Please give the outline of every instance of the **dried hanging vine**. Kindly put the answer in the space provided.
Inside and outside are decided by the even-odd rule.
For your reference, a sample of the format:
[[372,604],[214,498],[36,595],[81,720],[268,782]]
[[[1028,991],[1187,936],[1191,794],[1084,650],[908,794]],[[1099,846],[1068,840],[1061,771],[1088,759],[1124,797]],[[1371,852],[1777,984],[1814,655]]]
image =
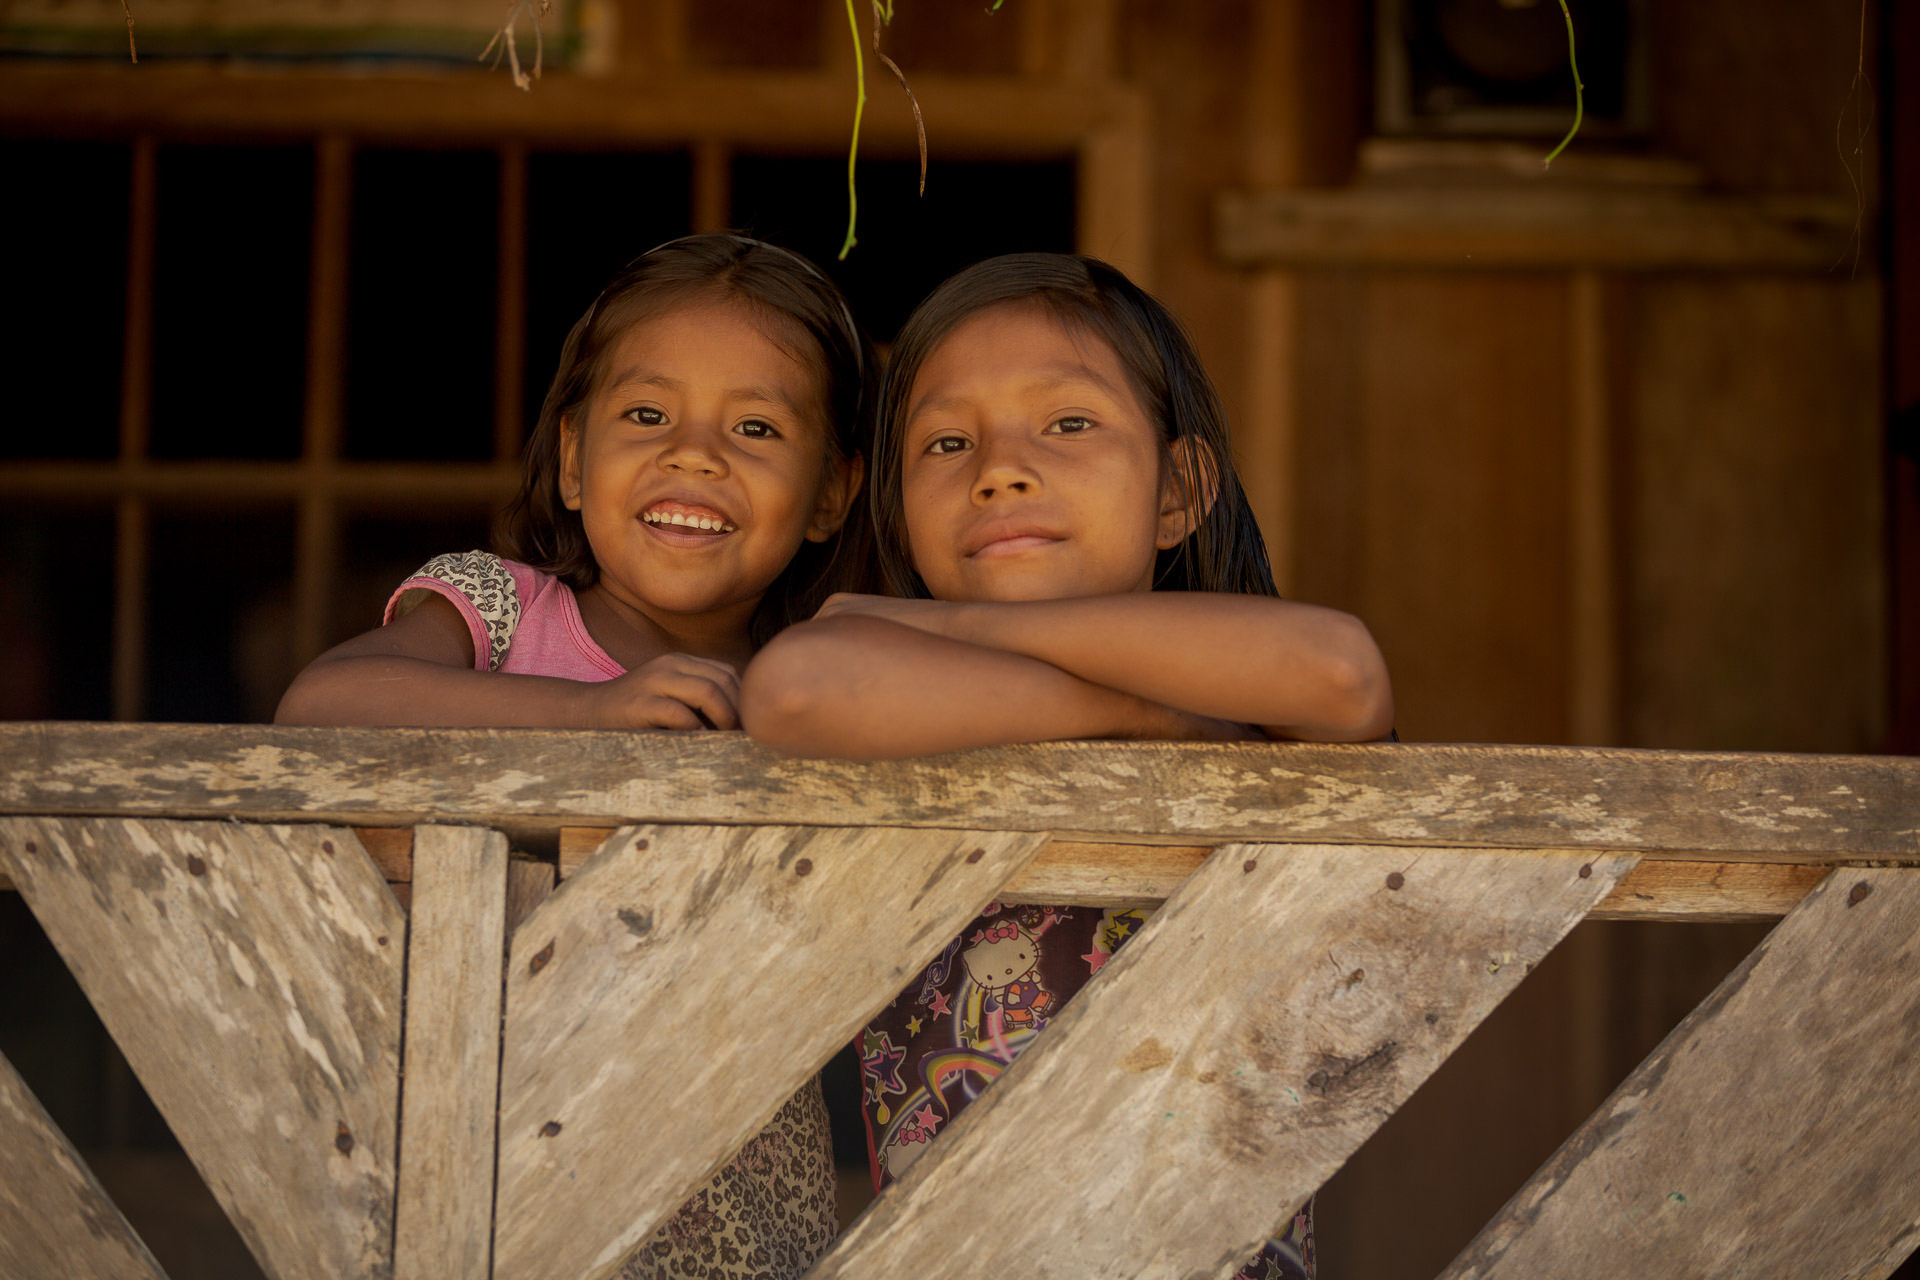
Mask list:
[[[540,78],[543,58],[543,41],[540,20],[550,10],[551,0],[512,0],[502,28],[496,32],[479,56],[479,61],[486,61],[489,54],[494,54],[492,66],[498,67],[502,54],[507,58],[514,84],[524,91],[530,91],[533,81]],[[531,73],[524,72],[518,57],[514,29],[523,13],[531,20],[535,41],[535,54]],[[501,53],[494,53],[497,47]]]
[[[846,7],[854,51],[857,96],[848,161],[848,222],[846,235],[837,257],[843,261],[856,243],[857,203],[856,173],[860,128],[866,101],[862,45],[854,0],[847,0]],[[919,179],[919,194],[924,195],[928,161],[928,153],[924,119],[916,97],[900,67],[881,48],[882,31],[893,19],[894,0],[872,0],[873,22],[873,53],[894,75],[907,99],[915,122],[920,166]],[[991,10],[998,10],[1001,0],[995,0]]]
[[[515,85],[527,91],[541,74],[543,49],[540,20],[550,9],[551,0],[511,0],[506,20],[479,56],[484,62],[491,53],[495,67],[503,55],[508,62]],[[860,135],[867,98],[865,83],[865,51],[856,0],[844,0],[853,48],[856,96],[847,163],[848,219],[846,233],[837,257],[844,260],[858,242],[856,233],[858,212],[857,169]],[[903,70],[882,50],[882,34],[894,18],[895,0],[872,0],[872,51],[898,81],[910,107],[915,124],[919,162],[919,192],[924,195],[928,165],[928,149],[923,113]],[[1578,132],[1584,117],[1584,86],[1579,75],[1574,22],[1566,0],[1559,0],[1568,33],[1569,63],[1575,86],[1575,114],[1571,128],[1542,163],[1545,168],[1566,149]],[[531,21],[535,39],[535,55],[531,72],[523,70],[518,55],[514,29],[523,14]],[[998,12],[1005,0],[992,0],[988,12]],[[130,46],[132,17],[128,12]]]

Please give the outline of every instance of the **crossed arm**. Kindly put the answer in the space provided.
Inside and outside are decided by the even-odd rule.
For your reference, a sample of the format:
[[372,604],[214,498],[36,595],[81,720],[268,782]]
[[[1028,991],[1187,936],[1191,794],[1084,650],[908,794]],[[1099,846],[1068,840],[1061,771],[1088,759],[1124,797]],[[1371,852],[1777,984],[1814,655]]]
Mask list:
[[334,647],[302,670],[284,695],[275,714],[276,723],[390,726],[723,729],[738,728],[739,678],[733,666],[714,660],[668,650],[616,679],[600,682],[475,670],[472,638],[458,611],[443,599],[431,596],[410,613]]
[[749,666],[742,686],[742,725],[758,739],[800,753],[879,758],[1023,741],[1118,737],[1221,740],[1262,736],[1347,742],[1382,737],[1392,725],[1392,699],[1383,658],[1362,623],[1337,611],[1268,598],[1196,593],[1138,593],[1129,595],[1017,603],[956,603],[838,595],[815,618],[776,637]]

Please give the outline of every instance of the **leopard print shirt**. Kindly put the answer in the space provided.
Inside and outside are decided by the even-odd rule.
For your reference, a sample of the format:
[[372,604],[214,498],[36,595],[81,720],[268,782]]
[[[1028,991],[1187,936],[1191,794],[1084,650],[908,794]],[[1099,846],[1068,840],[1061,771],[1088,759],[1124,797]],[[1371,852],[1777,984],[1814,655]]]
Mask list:
[[621,1280],[785,1280],[805,1272],[833,1240],[837,1227],[834,1171],[826,1111],[817,1076],[790,1098],[767,1126],[625,1261],[617,1276]]

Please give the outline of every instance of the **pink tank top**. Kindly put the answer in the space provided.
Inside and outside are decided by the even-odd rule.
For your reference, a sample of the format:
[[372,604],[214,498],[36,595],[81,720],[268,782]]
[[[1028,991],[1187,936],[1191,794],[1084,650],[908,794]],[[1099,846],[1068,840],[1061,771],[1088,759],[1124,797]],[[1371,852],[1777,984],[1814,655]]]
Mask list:
[[626,672],[587,632],[573,591],[560,579],[521,563],[478,551],[437,556],[402,583],[388,600],[382,624],[415,609],[430,592],[451,602],[468,624],[477,670],[603,682]]

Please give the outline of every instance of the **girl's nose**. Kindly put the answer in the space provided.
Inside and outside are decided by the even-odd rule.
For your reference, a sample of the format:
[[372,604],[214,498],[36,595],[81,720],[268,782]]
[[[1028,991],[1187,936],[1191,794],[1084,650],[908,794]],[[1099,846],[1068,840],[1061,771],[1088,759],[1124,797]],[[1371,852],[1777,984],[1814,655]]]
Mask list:
[[660,464],[665,470],[714,478],[724,476],[727,470],[724,455],[714,438],[717,431],[692,423],[677,429],[666,443],[660,458]]
[[984,502],[994,498],[1015,495],[1031,495],[1041,489],[1040,477],[1018,446],[1012,443],[987,440],[980,443],[972,496],[976,502]]

